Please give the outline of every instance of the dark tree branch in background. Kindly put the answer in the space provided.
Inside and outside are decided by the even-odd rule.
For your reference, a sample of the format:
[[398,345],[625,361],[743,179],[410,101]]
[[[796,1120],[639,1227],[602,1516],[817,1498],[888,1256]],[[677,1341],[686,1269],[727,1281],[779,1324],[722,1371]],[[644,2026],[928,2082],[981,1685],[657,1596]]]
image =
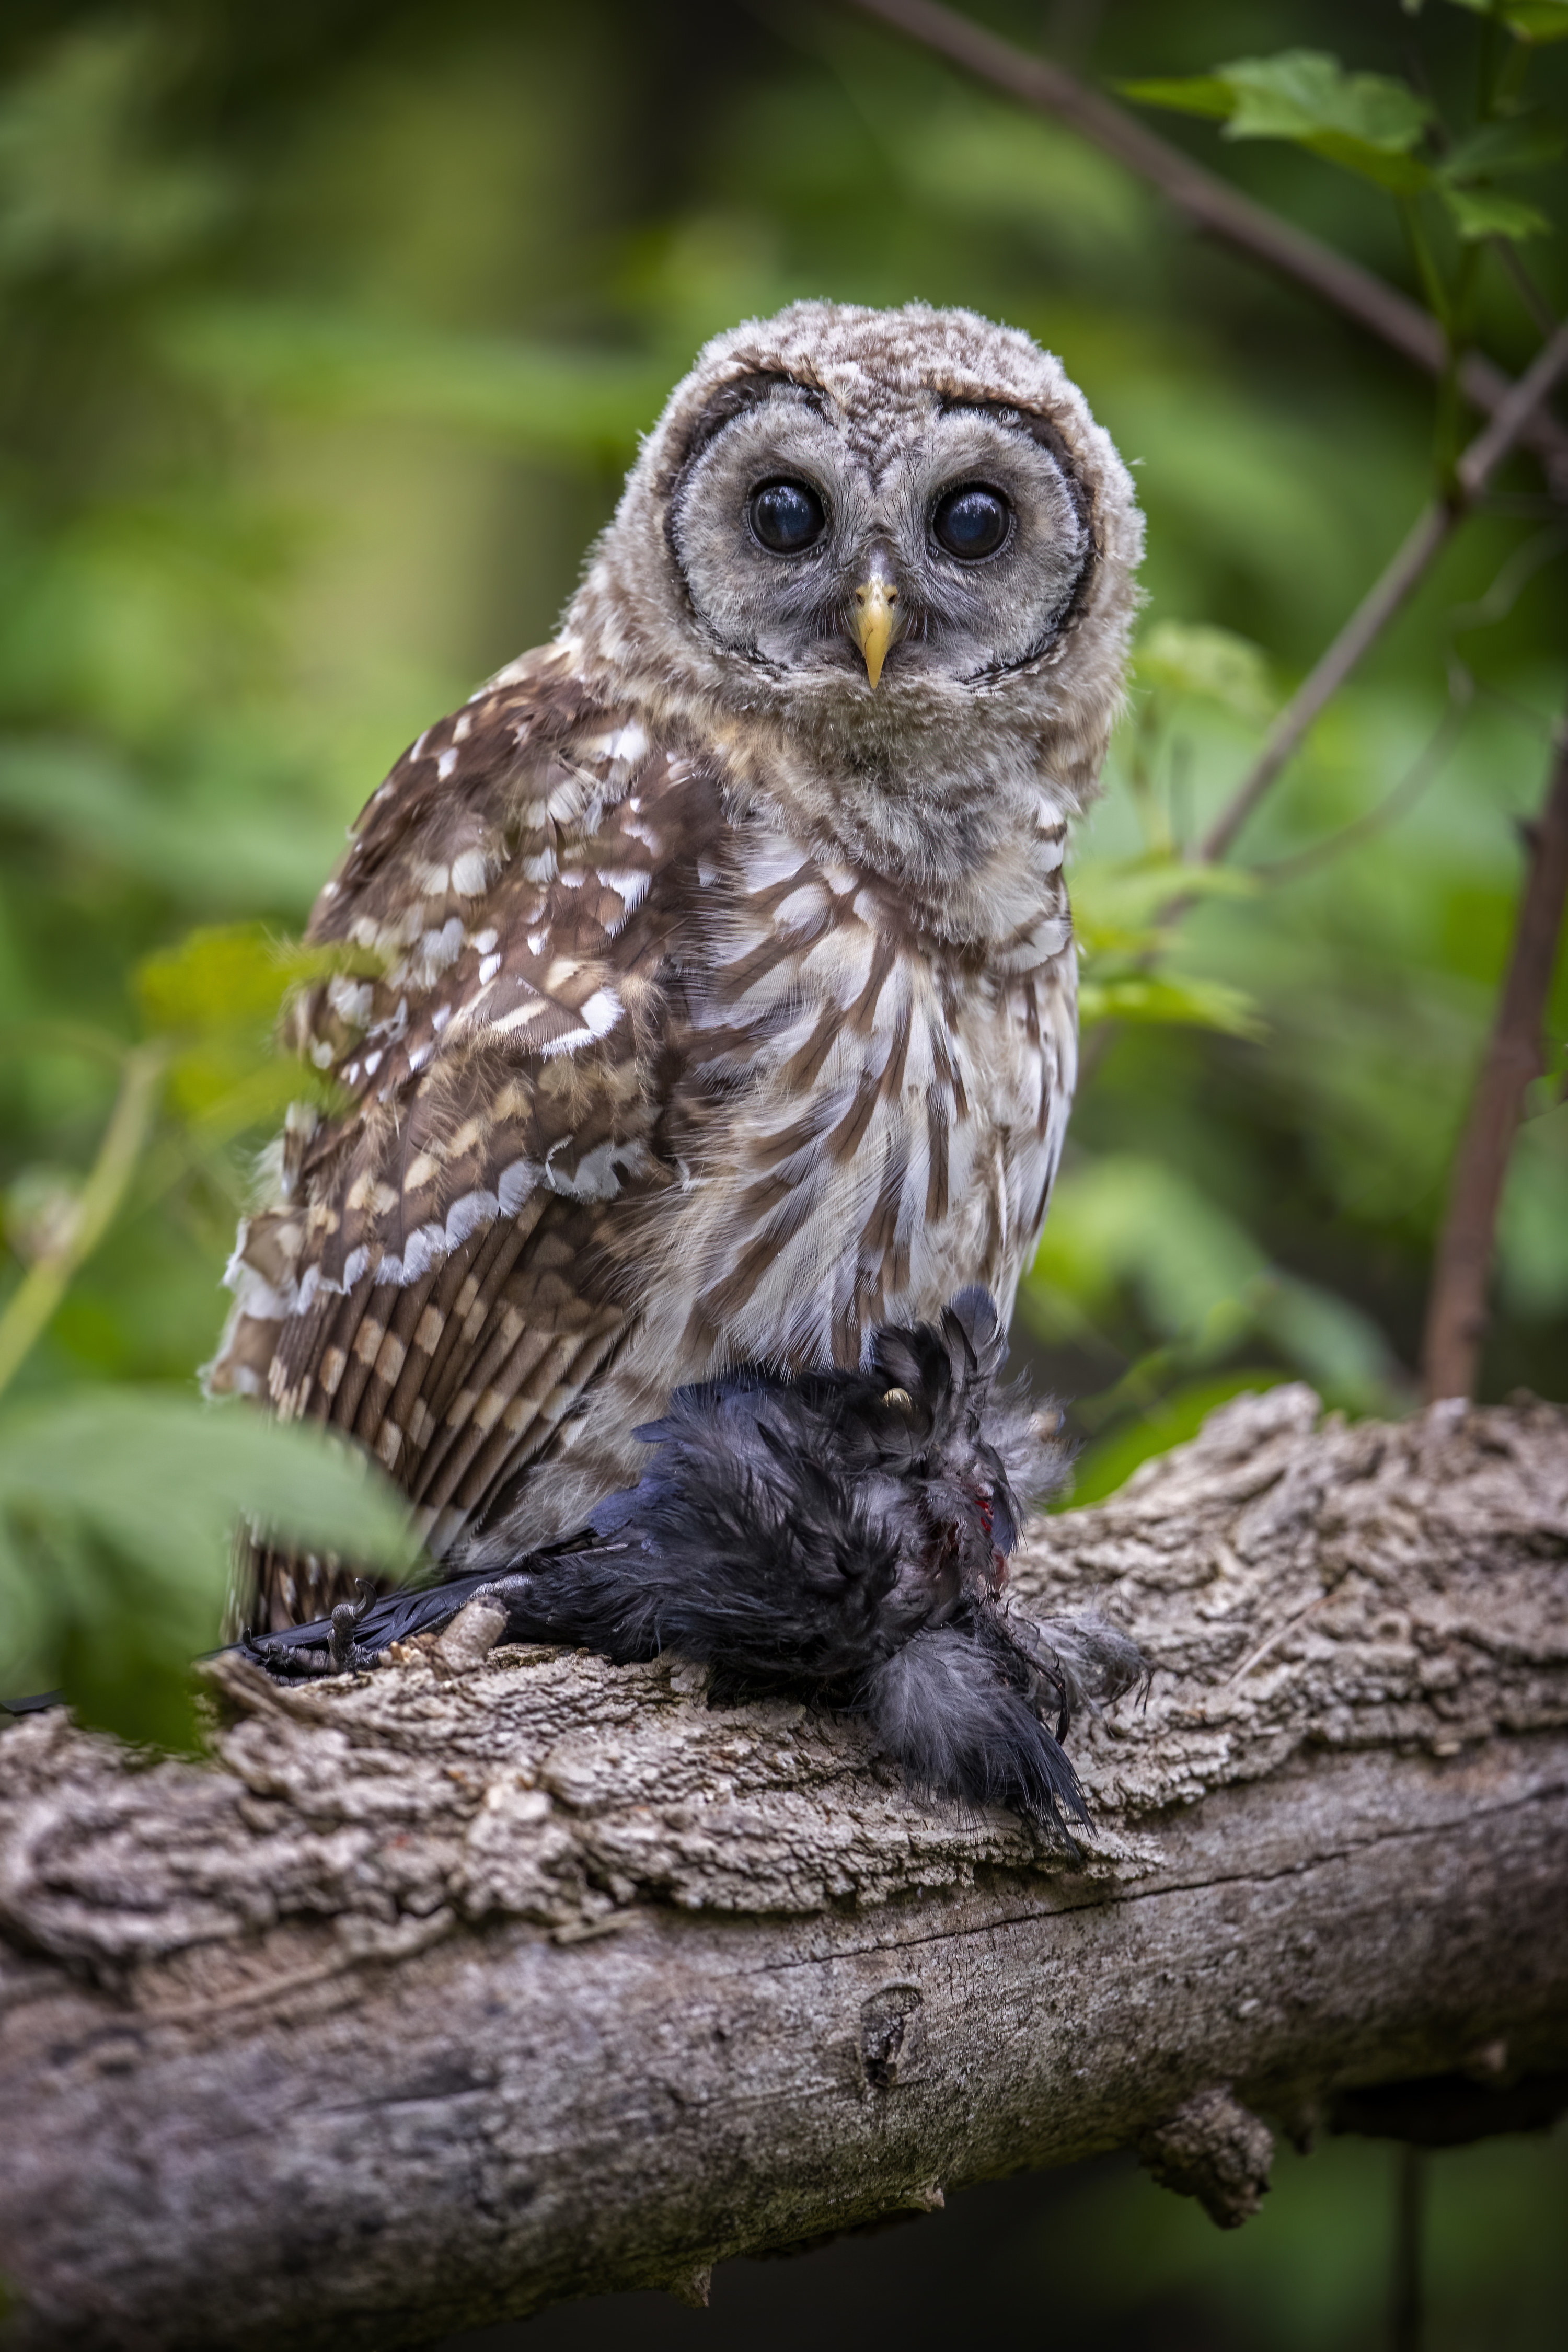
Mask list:
[[[1449,359],[1446,337],[1436,320],[1399,290],[1258,203],[1152,131],[1131,115],[1053,63],[1020,49],[934,0],[850,0],[850,4],[1020,100],[1068,124],[1154,187],[1198,227],[1252,255],[1313,292],[1426,371],[1441,376]],[[1458,379],[1468,400],[1486,414],[1499,411],[1511,389],[1507,374],[1479,354],[1466,354]],[[1519,437],[1533,449],[1556,482],[1568,482],[1568,434],[1551,415],[1531,415]]]
[[1542,335],[1550,334],[1555,322],[1552,307],[1525,266],[1515,245],[1507,237],[1496,234],[1486,240],[1513,284],[1521,301]]
[[1383,573],[1326,650],[1275,723],[1247,776],[1211,825],[1194,853],[1194,863],[1218,862],[1322,710],[1414,592],[1458,523],[1472,508],[1500,463],[1521,437],[1529,420],[1568,366],[1568,324],[1556,331],[1459,460],[1452,496],[1425,510]]
[[1487,1294],[1496,1224],[1512,1147],[1527,1089],[1544,1068],[1542,1030],[1568,893],[1568,730],[1561,729],[1552,780],[1541,817],[1528,828],[1529,865],[1512,953],[1491,1038],[1474,1093],[1456,1165],[1448,1212],[1435,1267],[1423,1351],[1423,1386],[1428,1400],[1473,1394],[1487,1318]]

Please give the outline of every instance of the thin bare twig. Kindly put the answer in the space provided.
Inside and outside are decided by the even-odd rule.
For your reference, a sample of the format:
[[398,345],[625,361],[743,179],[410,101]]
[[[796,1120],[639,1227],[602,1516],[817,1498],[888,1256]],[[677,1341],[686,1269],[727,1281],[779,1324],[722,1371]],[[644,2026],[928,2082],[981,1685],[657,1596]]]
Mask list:
[[1494,234],[1487,241],[1509,277],[1538,331],[1543,334],[1549,334],[1554,322],[1554,314],[1545,296],[1535,283],[1511,238]]
[[1409,597],[1524,427],[1530,416],[1568,367],[1568,322],[1562,323],[1459,460],[1452,497],[1428,508],[1276,721],[1250,771],[1192,854],[1194,864],[1218,862],[1321,713]]
[[1487,1318],[1487,1296],[1496,1223],[1513,1142],[1529,1086],[1545,1068],[1542,1031],[1568,894],[1568,730],[1561,729],[1552,777],[1541,816],[1527,830],[1530,856],[1515,939],[1499,1010],[1467,1118],[1434,1273],[1423,1350],[1423,1386],[1427,1400],[1473,1394]]
[[1437,504],[1424,510],[1385,569],[1325,651],[1274,724],[1247,775],[1194,849],[1191,862],[1203,865],[1219,862],[1319,716],[1406,601],[1450,536],[1458,516],[1448,506]]
[[[1442,719],[1398,783],[1371,809],[1335,832],[1282,857],[1251,865],[1247,870],[1268,887],[1292,881],[1383,832],[1405,816],[1422,796],[1451,755],[1479,690],[1474,673],[1451,648],[1448,656],[1449,692]],[[1511,612],[1523,586],[1547,562],[1562,553],[1568,541],[1568,526],[1559,524],[1514,551],[1482,597],[1452,608],[1448,616],[1450,639],[1503,619]]]
[[60,1244],[40,1256],[28,1271],[0,1318],[0,1391],[6,1386],[56,1312],[74,1275],[104,1237],[123,1198],[140,1159],[152,1124],[167,1061],[166,1048],[154,1044],[132,1048],[124,1057],[121,1088],[94,1165],[82,1188]]
[[[1055,64],[1016,47],[934,0],[850,0],[850,4],[1035,109],[1067,122],[1155,188],[1196,226],[1304,286],[1421,368],[1440,376],[1449,362],[1447,340],[1437,320],[1395,288],[1249,198],[1219,175],[1207,170],[1122,109]],[[1462,360],[1458,379],[1468,400],[1486,414],[1499,410],[1511,388],[1507,374],[1478,353]],[[1568,476],[1568,433],[1551,416],[1539,412],[1520,435],[1559,478]]]
[[1342,828],[1289,856],[1251,865],[1246,870],[1270,887],[1292,882],[1384,832],[1415,805],[1452,755],[1475,698],[1475,682],[1469,672],[1460,665],[1440,721],[1398,782],[1380,802]]
[[[1450,640],[1495,625],[1511,614],[1521,593],[1541,570],[1568,549],[1568,516],[1554,509],[1547,527],[1512,551],[1480,595],[1450,607],[1447,623]],[[1497,512],[1503,502],[1493,497],[1485,500],[1485,511]]]

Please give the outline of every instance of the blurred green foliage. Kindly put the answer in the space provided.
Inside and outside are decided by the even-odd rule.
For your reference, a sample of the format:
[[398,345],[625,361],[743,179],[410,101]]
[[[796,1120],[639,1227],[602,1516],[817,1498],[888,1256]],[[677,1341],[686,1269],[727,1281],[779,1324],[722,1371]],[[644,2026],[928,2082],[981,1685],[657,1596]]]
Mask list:
[[215,1409],[167,1391],[80,1385],[61,1399],[36,1399],[0,1418],[0,1607],[6,1613],[6,1658],[33,1667],[37,1682],[65,1687],[79,1720],[162,1746],[195,1746],[199,1738],[187,1664],[217,1639],[222,1569],[237,1518],[395,1571],[412,1566],[416,1550],[395,1496],[376,1480],[369,1462],[309,1427],[283,1427],[243,1408]]
[[[1196,2205],[1159,2189],[1145,2177],[1093,2178],[1053,2212],[1052,2241],[1072,2244],[1078,2274],[1095,2281],[1100,2326],[1110,2342],[1202,2342],[1206,2351],[1377,2352],[1391,2341],[1388,2221],[1402,2150],[1387,2142],[1328,2138],[1305,2158],[1282,2148],[1275,2162],[1272,2189],[1259,2215],[1235,2234],[1216,2231]],[[1561,2226],[1568,2188],[1568,2131],[1434,2152],[1426,2160],[1424,2352],[1549,2352],[1560,2341],[1568,2273],[1568,2243]]]
[[[367,1459],[314,1429],[281,1426],[239,1406],[216,1409],[176,1389],[77,1378],[0,1406],[0,1666],[5,1690],[61,1689],[82,1720],[142,1742],[189,1748],[201,1743],[189,1663],[219,1638],[233,1538],[242,1524],[401,1574],[416,1566],[419,1550],[399,1500]],[[14,1033],[19,1053],[91,1061],[119,1074],[118,1094],[87,1176],[38,1160],[23,1166],[5,1197],[5,1239],[20,1272],[0,1315],[0,1393],[26,1370],[38,1340],[78,1305],[70,1285],[122,1217],[134,1228],[177,1186],[231,1170],[236,1142],[279,1121],[292,1098],[331,1099],[328,1082],[274,1046],[281,991],[346,961],[339,951],[278,945],[258,924],[195,930],[174,949],[144,958],[131,976],[147,1038],[129,1046],[82,1024],[37,1023]]]
[[[358,1475],[285,1433],[199,1407],[191,1382],[219,1327],[221,1269],[281,1101],[307,1080],[264,1044],[278,998],[303,969],[289,949],[357,807],[410,737],[521,647],[546,637],[637,442],[703,336],[797,295],[965,303],[1026,328],[1060,353],[1135,467],[1151,528],[1138,673],[1102,800],[1076,843],[1087,1074],[1057,1201],[1017,1328],[1090,1438],[1078,1492],[1104,1493],[1237,1387],[1300,1376],[1353,1412],[1405,1406],[1450,1154],[1494,999],[1564,679],[1559,562],[1568,532],[1521,457],[1242,836],[1237,870],[1194,881],[1177,863],[1245,771],[1271,717],[1399,540],[1465,421],[1399,361],[1248,262],[1194,238],[1100,152],[831,5],[371,0],[11,0],[0,36],[0,1150],[8,1316],[42,1269],[62,1295],[16,1362],[0,1427],[0,1689],[62,1677],[92,1718],[161,1739],[189,1735],[181,1657],[216,1634],[226,1527],[241,1512],[395,1561],[403,1538]],[[1405,287],[1517,371],[1568,292],[1560,243],[1568,17],[1563,0],[1200,0],[1177,10],[1145,0],[985,0],[997,28],[1166,108],[1162,125],[1260,197]],[[1238,2241],[1142,2188],[1082,2220],[1121,2292],[1197,2295],[1214,2342],[1364,2343],[1384,2208],[1349,2156],[1294,2180]],[[1484,1385],[1568,1394],[1568,988],[1559,975],[1552,1074],[1536,1090],[1510,1180]],[[1478,2149],[1435,2252],[1466,2318],[1434,2343],[1489,2345],[1485,2249],[1541,2200],[1508,2154]],[[1507,2341],[1547,2343],[1538,2314]]]
[[[1219,2232],[1194,2202],[1172,2196],[1126,2159],[980,2184],[949,2195],[945,2210],[910,2227],[843,2235],[784,2263],[770,2259],[721,2264],[713,2275],[710,2309],[695,2317],[653,2292],[555,2306],[525,2322],[451,2337],[442,2352],[600,2352],[634,2343],[640,2352],[694,2352],[715,2344],[757,2352],[791,2352],[807,2336],[819,2352],[858,2352],[869,2340],[926,2348],[958,2342],[1048,2344],[1057,2352],[1388,2352],[1392,2278],[1387,2221],[1403,2151],[1388,2143],[1319,2135],[1309,2157],[1281,2149],[1262,2212],[1238,2231]],[[1568,2179],[1568,2125],[1553,2134],[1436,2151],[1428,2157],[1424,2352],[1558,2352],[1568,2276],[1568,2239],[1561,2226]]]

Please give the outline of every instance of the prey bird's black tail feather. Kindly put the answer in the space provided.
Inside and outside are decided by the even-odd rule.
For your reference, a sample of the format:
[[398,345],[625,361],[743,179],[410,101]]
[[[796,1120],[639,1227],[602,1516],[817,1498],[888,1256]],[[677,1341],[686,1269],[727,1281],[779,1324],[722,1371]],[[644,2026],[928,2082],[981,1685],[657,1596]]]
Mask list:
[[867,1710],[879,1735],[916,1787],[946,1791],[976,1805],[1003,1804],[1072,1840],[1066,1818],[1088,1823],[1088,1810],[1076,1775],[1060,1745],[988,1647],[957,1625],[923,1629],[875,1669],[868,1684]]
[[1017,1611],[997,1609],[984,1629],[990,1643],[1009,1651],[1037,1710],[1057,1715],[1057,1738],[1063,1740],[1079,1715],[1098,1716],[1129,1691],[1149,1682],[1150,1664],[1131,1636],[1097,1612],[1076,1618],[1034,1619]]
[[915,1787],[945,1790],[974,1804],[1004,1803],[1070,1839],[1068,1822],[1087,1820],[1083,1796],[1060,1744],[1078,1713],[1098,1711],[1149,1671],[1131,1639],[1100,1620],[1033,1621],[1003,1604],[1002,1586],[1026,1508],[1062,1478],[1068,1452],[1018,1389],[997,1386],[1006,1342],[990,1294],[975,1287],[959,1294],[936,1323],[875,1331],[863,1365],[782,1380],[752,1369],[674,1392],[663,1418],[638,1430],[653,1456],[637,1486],[608,1497],[577,1534],[501,1570],[462,1574],[437,1587],[340,1606],[331,1621],[251,1641],[250,1651],[278,1674],[324,1674],[377,1663],[393,1644],[439,1630],[480,1593],[503,1611],[508,1639],[584,1646],[624,1664],[673,1651],[709,1667],[711,1698],[791,1688],[868,1715]]

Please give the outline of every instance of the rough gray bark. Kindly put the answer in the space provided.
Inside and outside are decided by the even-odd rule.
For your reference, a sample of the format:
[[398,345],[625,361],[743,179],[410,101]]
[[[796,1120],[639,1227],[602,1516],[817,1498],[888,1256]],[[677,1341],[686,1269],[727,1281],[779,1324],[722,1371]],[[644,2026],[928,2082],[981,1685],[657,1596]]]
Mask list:
[[1463,2069],[1503,2081],[1567,2063],[1568,1412],[1440,1406],[1404,1427],[1325,1425],[1307,1391],[1237,1402],[1108,1504],[1037,1524],[1016,1568],[1019,1596],[1055,1610],[1099,1604],[1131,1626],[1160,1667],[1145,1710],[1127,1703],[1075,1745],[1098,1824],[1079,1857],[1055,1851],[1002,1814],[973,1818],[901,1790],[855,1724],[778,1702],[710,1710],[690,1671],[455,1639],[380,1676],[284,1689],[223,1661],[215,1765],[147,1764],[51,1717],[0,1736],[0,2262],[17,2296],[17,2347],[401,2345],[584,2291],[654,2284],[699,2296],[714,2261],[938,2200],[943,2186],[1126,2144],[1226,2220],[1250,2210],[1268,2156],[1257,2108],[1300,2134],[1343,2088]]

